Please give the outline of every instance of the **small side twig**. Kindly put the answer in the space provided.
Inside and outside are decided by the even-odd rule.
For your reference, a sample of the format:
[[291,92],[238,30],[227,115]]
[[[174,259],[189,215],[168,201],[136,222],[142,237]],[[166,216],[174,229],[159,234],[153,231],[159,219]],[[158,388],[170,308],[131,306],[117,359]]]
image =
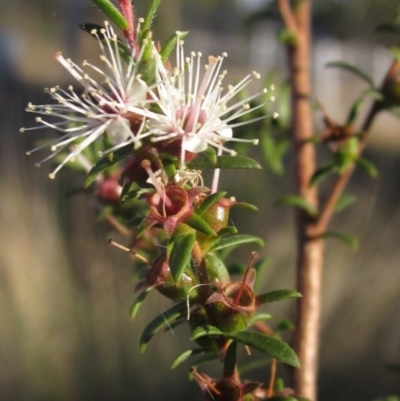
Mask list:
[[289,2],[288,0],[278,0],[278,4],[279,10],[286,28],[296,34],[298,30],[296,21]]

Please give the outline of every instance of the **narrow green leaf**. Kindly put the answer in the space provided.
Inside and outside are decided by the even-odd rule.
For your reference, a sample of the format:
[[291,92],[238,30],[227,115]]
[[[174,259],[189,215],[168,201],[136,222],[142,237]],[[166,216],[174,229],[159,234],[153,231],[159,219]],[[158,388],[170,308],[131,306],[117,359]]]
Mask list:
[[230,247],[233,247],[241,245],[253,243],[258,245],[262,247],[264,243],[262,239],[258,237],[246,234],[234,234],[232,235],[224,236],[212,247],[212,251],[215,251]]
[[149,30],[151,26],[161,0],[152,0],[147,11],[144,22],[142,25],[141,30],[143,31],[147,31]]
[[129,28],[129,24],[128,23],[124,17],[120,12],[113,4],[110,0],[92,0],[92,1],[106,16],[120,28],[123,30],[127,30]]
[[294,206],[299,208],[305,211],[311,215],[311,216],[315,216],[319,213],[318,212],[317,208],[304,199],[297,195],[286,195],[274,203],[274,206]]
[[373,178],[377,177],[378,173],[378,171],[374,165],[370,162],[364,158],[361,158],[361,157],[356,160],[356,164],[367,172],[367,174],[371,176]]
[[328,163],[321,166],[316,170],[312,177],[310,181],[310,186],[314,186],[328,176],[328,175],[337,170],[337,166],[336,163],[332,162],[333,163]]
[[346,125],[350,125],[354,123],[354,122],[358,116],[364,101],[364,100],[362,97],[354,102],[351,108],[346,121]]
[[247,331],[246,331],[230,335],[230,337],[243,344],[247,345],[260,351],[282,362],[295,367],[300,367],[299,361],[295,353],[291,347],[287,344],[273,337],[265,335],[265,334]]
[[203,326],[199,326],[194,330],[193,331],[190,338],[192,341],[204,336],[211,335],[211,336],[216,335],[224,335],[224,333],[216,327],[209,325],[205,325]]
[[284,169],[282,161],[283,156],[287,151],[290,145],[290,141],[286,140],[275,140],[269,132],[268,132],[261,136],[261,150],[263,151],[264,159],[270,168],[274,173],[279,175],[283,173]]
[[238,370],[241,376],[243,374],[246,372],[263,367],[268,366],[270,365],[270,361],[267,358],[263,357],[261,359],[253,360],[250,362],[243,365],[242,363],[238,369]]
[[[162,62],[163,62],[167,61],[170,54],[176,46],[178,40],[178,36],[175,32],[175,34],[171,36],[163,46],[159,53],[161,57]],[[189,32],[187,31],[185,32],[180,32],[179,39],[179,40],[183,39],[187,36]]]
[[331,62],[326,65],[328,67],[334,67],[343,69],[348,71],[356,75],[360,78],[364,80],[366,82],[372,87],[374,87],[374,83],[372,79],[365,73],[356,67],[352,65],[345,62],[339,61],[334,61],[336,62]]
[[286,29],[279,32],[278,37],[278,41],[282,44],[288,46],[293,46],[297,44],[298,38],[296,32],[294,32],[288,29]]
[[252,319],[251,320],[251,324],[250,322],[249,326],[253,325],[258,322],[260,321],[269,320],[272,318],[272,315],[267,313],[261,313],[254,315]]
[[203,152],[204,156],[209,160],[212,165],[215,165],[217,162],[217,154],[215,150],[212,146],[208,146],[206,150],[204,151]]
[[133,320],[135,317],[140,307],[145,299],[149,293],[153,288],[154,287],[147,287],[146,289],[142,291],[134,301],[131,307],[130,308],[129,315],[131,320]]
[[208,223],[199,216],[197,214],[193,213],[185,220],[185,224],[189,226],[202,233],[213,236],[217,236],[217,234],[211,227]]
[[356,197],[353,195],[347,195],[345,194],[341,196],[336,203],[334,211],[337,213],[342,211],[346,208],[351,205],[356,201]]
[[146,349],[149,342],[154,335],[159,331],[163,329],[171,323],[172,321],[185,314],[187,307],[186,302],[182,302],[177,304],[154,319],[147,325],[142,334],[140,340],[140,351],[143,353]]
[[302,295],[298,292],[294,290],[277,290],[269,292],[257,296],[255,301],[259,304],[269,303],[273,302],[277,302],[282,300],[296,298],[302,297]]
[[346,243],[352,250],[356,251],[358,248],[358,240],[354,236],[346,234],[335,232],[326,232],[317,237],[322,238],[335,238],[340,240]]
[[294,330],[295,326],[293,322],[287,319],[282,319],[284,320],[279,321],[275,328],[276,333],[277,332],[286,331],[290,331]]
[[237,202],[232,205],[232,206],[241,208],[253,211],[258,211],[258,208],[256,206],[246,202]]
[[225,377],[234,377],[235,372],[236,368],[236,357],[237,343],[233,340],[230,345],[229,345],[224,358],[223,375]]
[[190,169],[214,169],[218,168],[223,169],[261,169],[260,164],[254,160],[246,156],[240,155],[232,156],[222,155],[217,157],[216,163],[212,163],[209,159],[195,159],[187,163],[186,167]]
[[201,356],[201,357],[196,360],[192,365],[192,366],[197,367],[204,363],[214,360],[219,359],[218,354],[214,352],[204,352]]
[[375,31],[381,33],[390,33],[398,35],[400,35],[400,26],[396,24],[392,23],[382,23],[375,28]]
[[233,234],[237,234],[238,232],[236,228],[237,227],[231,226],[227,226],[218,231],[218,236],[221,237],[227,235]]
[[385,364],[384,368],[387,370],[395,372],[399,372],[400,374],[400,365],[398,364],[392,364],[389,363]]
[[217,192],[211,195],[207,196],[197,210],[196,213],[198,216],[202,216],[211,206],[212,205],[217,202],[226,195],[227,192],[224,192],[220,191],[222,192]]
[[89,172],[86,178],[85,187],[88,187],[96,178],[99,175],[116,163],[122,160],[135,152],[133,145],[128,145],[114,152],[110,155],[108,155],[99,160],[92,168]]
[[178,234],[173,237],[173,243],[171,251],[169,257],[169,264],[171,272],[175,282],[179,282],[186,266],[188,266],[190,262],[191,254],[195,241],[195,234],[191,232],[187,233]]
[[205,351],[202,349],[194,349],[192,350],[188,350],[182,353],[175,358],[171,366],[171,369],[174,369],[191,356],[203,353]]
[[221,259],[210,253],[206,255],[206,259],[209,264],[211,264],[212,268],[214,271],[222,286],[224,286],[230,282],[230,278],[229,273],[225,265]]

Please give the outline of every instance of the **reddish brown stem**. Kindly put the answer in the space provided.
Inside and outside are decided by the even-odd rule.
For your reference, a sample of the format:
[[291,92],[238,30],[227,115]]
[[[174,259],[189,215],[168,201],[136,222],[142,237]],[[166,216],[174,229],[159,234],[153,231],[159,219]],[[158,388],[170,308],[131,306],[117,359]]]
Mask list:
[[270,379],[269,382],[267,393],[267,398],[272,397],[274,392],[274,386],[276,375],[277,363],[276,359],[272,358],[271,365]]
[[[333,215],[336,204],[344,190],[354,170],[355,165],[352,165],[347,171],[338,177],[322,208],[315,225],[311,233],[312,236],[317,236],[323,234],[326,230]],[[361,127],[362,138],[360,142],[358,153],[361,154],[365,147],[367,138],[367,134],[376,116],[382,109],[382,104],[378,101],[374,101]],[[384,92],[385,87],[395,80],[400,71],[400,66],[399,62],[395,60],[390,67],[382,83],[381,88]]]
[[[278,0],[278,4],[287,28],[293,31],[294,23],[295,27],[296,41],[288,46],[289,60],[292,88],[292,128],[295,151],[295,162],[296,190],[299,196],[315,207],[318,203],[318,196],[316,188],[309,185],[310,180],[316,168],[315,148],[309,139],[313,136],[310,98],[311,94],[310,69],[310,53],[311,33],[310,22],[311,0],[304,0],[298,4],[295,11],[290,10],[288,1]],[[301,364],[301,369],[296,369],[294,374],[296,395],[308,398],[312,401],[316,401],[316,392],[320,304],[320,289],[323,254],[323,244],[321,240],[311,239],[309,233],[313,229],[314,221],[305,211],[299,210],[297,214],[297,238],[298,248],[297,271],[297,286],[303,297],[298,301],[297,320],[295,338],[295,348]]]
[[134,23],[135,23],[134,18],[133,4],[132,4],[130,0],[118,0],[119,6],[124,16],[128,23],[129,28],[128,29],[123,31],[125,36],[128,41],[129,45],[133,48],[135,43],[135,37],[136,35]]
[[251,257],[251,258],[248,264],[240,287],[236,295],[234,300],[234,304],[237,305],[241,302],[240,301],[244,288],[244,287],[246,284],[248,274],[254,262],[254,261],[258,256],[259,255],[255,252],[252,252]]
[[[298,289],[304,296],[298,301],[297,320],[295,338],[295,347],[302,368],[295,370],[294,377],[295,394],[316,401],[317,397],[317,379],[319,336],[321,279],[324,253],[324,242],[317,237],[325,232],[333,214],[336,203],[348,182],[354,169],[354,165],[338,178],[317,219],[313,218],[303,211],[297,211],[297,235],[298,243],[297,276]],[[311,36],[310,25],[311,0],[304,0],[298,3],[296,10],[292,11],[288,0],[277,0],[282,17],[287,29],[295,33],[297,39],[288,46],[290,70],[292,83],[292,104],[293,112],[292,123],[293,137],[295,148],[295,167],[297,194],[313,206],[318,207],[318,194],[316,188],[309,185],[310,179],[316,168],[315,150],[313,144],[309,140],[312,136],[312,123],[310,101],[311,86],[310,81],[310,69],[309,65]],[[365,135],[377,113],[381,110],[381,105],[378,101],[374,103],[362,127],[363,136],[360,142],[359,154],[365,146]],[[399,71],[399,65],[395,62],[390,69],[382,86],[389,85]]]

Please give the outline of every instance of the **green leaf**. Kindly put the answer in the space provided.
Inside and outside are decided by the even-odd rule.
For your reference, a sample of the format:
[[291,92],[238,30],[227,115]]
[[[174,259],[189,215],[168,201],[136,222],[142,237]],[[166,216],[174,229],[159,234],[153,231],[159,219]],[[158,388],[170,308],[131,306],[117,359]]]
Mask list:
[[353,195],[346,195],[344,194],[337,200],[334,211],[337,213],[342,211],[346,208],[351,205],[356,201],[356,197]]
[[390,33],[398,35],[400,35],[400,26],[396,24],[392,23],[382,23],[375,28],[375,31],[381,33]]
[[300,367],[299,361],[295,353],[291,347],[287,344],[273,337],[260,333],[253,332],[247,331],[242,332],[230,335],[230,337],[243,344],[247,345],[260,351],[278,360],[279,361],[295,367]]
[[279,32],[278,37],[278,41],[282,44],[288,46],[292,46],[296,45],[297,41],[298,41],[297,34],[294,32],[288,29],[286,29]]
[[266,359],[268,358],[263,357],[262,359],[253,360],[250,362],[243,365],[242,363],[240,366],[239,368],[238,366],[238,370],[240,374],[241,375],[246,372],[263,367],[270,365],[270,361]]
[[217,157],[216,163],[212,163],[209,159],[195,159],[185,164],[188,169],[218,169],[216,168],[225,169],[261,169],[260,164],[254,160],[248,157],[241,155],[232,156],[222,155]]
[[147,325],[142,334],[140,340],[140,351],[143,353],[146,349],[149,342],[154,335],[159,331],[163,329],[167,326],[174,320],[185,314],[187,307],[186,302],[182,302],[175,305],[171,308],[154,319]]
[[312,216],[317,216],[318,212],[317,208],[301,197],[297,195],[287,195],[277,200],[274,204],[274,206],[294,206],[299,208],[305,211]]
[[110,0],[92,0],[92,1],[109,19],[117,25],[120,29],[125,30],[129,29],[129,25],[125,18],[124,17],[120,12],[113,4]]
[[302,295],[298,292],[294,290],[277,290],[269,292],[257,296],[255,301],[259,304],[269,303],[273,302],[277,302],[282,300],[296,298],[302,297]]
[[152,0],[147,11],[144,22],[141,27],[141,30],[144,32],[149,30],[152,24],[152,23],[157,11],[157,9],[161,1],[162,0]]
[[202,325],[204,326],[199,326],[194,330],[193,331],[190,338],[192,341],[204,336],[211,335],[224,335],[224,333],[216,327],[209,325]]
[[110,167],[116,163],[122,160],[133,153],[134,151],[133,145],[127,145],[120,149],[119,149],[111,154],[104,157],[97,162],[92,168],[89,172],[86,178],[85,187],[88,187],[96,178],[99,175],[105,171]]
[[253,325],[258,322],[266,320],[270,320],[272,317],[272,315],[267,313],[260,313],[255,315],[254,315],[250,322],[249,326]]
[[335,238],[340,240],[346,243],[352,250],[356,251],[358,248],[358,240],[354,236],[346,234],[335,232],[326,232],[318,236],[318,238]]
[[229,273],[224,263],[219,258],[214,255],[210,253],[206,256],[206,258],[207,262],[211,265],[214,271],[222,286],[224,286],[230,282],[230,278]]
[[400,374],[400,365],[398,364],[392,364],[389,363],[385,364],[384,368],[387,370],[395,372],[399,372]]
[[391,395],[389,396],[373,400],[376,401],[400,401],[400,396],[395,395]]
[[372,79],[365,73],[356,67],[352,65],[345,62],[339,61],[334,61],[336,62],[331,62],[326,65],[328,67],[334,67],[343,69],[348,71],[356,75],[360,78],[364,80],[366,82],[372,87],[374,87],[374,83]]
[[284,171],[282,160],[283,156],[287,151],[290,145],[290,141],[286,140],[274,140],[271,134],[267,132],[265,135],[261,135],[261,148],[263,152],[264,158],[266,162],[272,171],[276,174],[281,175]]
[[364,100],[362,97],[354,102],[351,108],[346,121],[346,125],[350,125],[354,123],[355,119],[357,118],[363,104]]
[[254,211],[258,211],[258,208],[256,206],[246,202],[237,202],[232,205],[234,207],[238,207],[249,210]]
[[202,349],[192,349],[194,350],[189,350],[182,353],[175,358],[172,364],[171,369],[174,369],[183,362],[191,356],[203,353],[205,351]]
[[[175,32],[175,34],[171,36],[163,46],[159,53],[161,57],[162,62],[163,62],[167,61],[170,54],[176,46],[178,40],[178,36]],[[183,39],[187,36],[189,32],[187,31],[185,32],[180,32],[179,36],[179,40]]]
[[252,235],[244,234],[234,234],[232,235],[228,235],[223,237],[212,247],[212,251],[215,251],[230,247],[235,247],[241,245],[248,244],[253,243],[251,244],[256,244],[262,247],[265,244],[261,238]]
[[294,330],[295,326],[293,322],[287,319],[282,319],[284,320],[279,321],[275,328],[275,331],[279,332],[284,331],[290,331]]
[[131,307],[130,308],[129,315],[131,320],[133,320],[135,317],[140,307],[150,291],[155,287],[148,287],[139,294],[139,295],[134,301]]
[[172,238],[173,243],[171,251],[169,257],[169,266],[173,277],[175,282],[179,282],[181,278],[185,268],[190,262],[191,254],[196,238],[194,233],[191,232],[187,233],[178,234]]
[[189,226],[202,233],[213,236],[217,236],[217,234],[206,221],[201,218],[201,217],[194,213],[193,213],[185,220],[185,224]]
[[310,181],[310,186],[314,186],[328,176],[328,175],[337,170],[337,166],[336,163],[332,162],[333,163],[328,163],[321,166],[316,170],[312,177]]
[[378,171],[374,165],[370,162],[364,158],[361,158],[361,157],[356,160],[356,164],[367,172],[367,174],[371,176],[373,178],[377,177],[378,173]]
[[224,364],[223,371],[223,376],[226,377],[234,377],[236,369],[236,357],[237,343],[233,340],[230,345],[228,347],[227,351],[226,351],[223,363]]
[[296,401],[299,399],[289,396],[272,396],[274,397],[267,398],[266,401]]
[[218,355],[214,352],[204,352],[201,356],[201,357],[196,360],[192,365],[192,366],[197,367],[206,362],[207,362],[218,359]]
[[203,152],[204,155],[214,166],[217,162],[217,154],[215,150],[212,146],[208,146],[206,150],[204,151]]
[[217,202],[226,195],[227,192],[224,192],[220,191],[222,192],[217,192],[205,198],[204,200],[196,211],[197,216],[202,216],[213,204]]

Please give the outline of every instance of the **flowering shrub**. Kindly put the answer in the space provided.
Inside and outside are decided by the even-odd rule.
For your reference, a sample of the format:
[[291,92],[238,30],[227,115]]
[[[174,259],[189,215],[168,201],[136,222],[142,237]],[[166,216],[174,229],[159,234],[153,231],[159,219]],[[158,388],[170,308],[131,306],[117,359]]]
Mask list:
[[[119,0],[121,13],[108,1],[95,1],[112,21],[122,29],[125,40],[119,38],[108,21],[103,27],[85,23],[82,28],[95,38],[100,49],[101,67],[85,62],[82,67],[58,53],[54,57],[77,81],[78,89],[70,86],[66,90],[57,86],[46,90],[55,103],[48,105],[28,105],[27,111],[36,114],[38,126],[20,129],[24,131],[50,127],[61,135],[56,139],[29,152],[49,147],[52,153],[42,161],[54,158],[59,164],[49,176],[53,179],[62,167],[75,163],[88,172],[86,186],[92,185],[96,194],[124,224],[134,228],[134,240],[129,248],[110,242],[129,251],[145,270],[136,288],[140,292],[129,311],[133,320],[150,290],[155,290],[175,302],[173,307],[150,322],[141,335],[140,347],[143,352],[153,336],[168,325],[188,323],[197,348],[181,353],[173,363],[174,367],[191,356],[201,355],[203,359],[218,359],[223,362],[222,378],[215,379],[197,371],[198,362],[189,370],[203,391],[206,400],[287,399],[288,390],[273,390],[274,372],[268,389],[261,383],[241,381],[236,364],[236,344],[256,349],[271,357],[273,367],[277,360],[298,368],[299,363],[294,351],[263,321],[270,316],[258,312],[259,305],[300,296],[297,291],[279,290],[256,295],[253,288],[257,273],[254,262],[258,256],[254,251],[240,281],[233,280],[224,260],[229,251],[243,244],[262,245],[262,239],[241,233],[228,223],[231,207],[253,208],[218,190],[219,169],[260,168],[258,162],[232,151],[225,143],[232,141],[258,144],[258,139],[241,139],[234,136],[234,128],[278,115],[261,113],[274,98],[265,89],[251,96],[234,100],[240,91],[260,75],[252,72],[235,85],[222,86],[227,74],[222,68],[226,54],[217,57],[209,56],[205,64],[200,53],[185,54],[183,40],[187,33],[177,32],[162,46],[152,40],[150,27],[158,2],[152,1],[146,19],[139,19],[136,25],[130,2]],[[202,170],[206,168],[215,170],[211,189],[203,184]],[[176,66],[168,59],[174,47],[176,51]]]

